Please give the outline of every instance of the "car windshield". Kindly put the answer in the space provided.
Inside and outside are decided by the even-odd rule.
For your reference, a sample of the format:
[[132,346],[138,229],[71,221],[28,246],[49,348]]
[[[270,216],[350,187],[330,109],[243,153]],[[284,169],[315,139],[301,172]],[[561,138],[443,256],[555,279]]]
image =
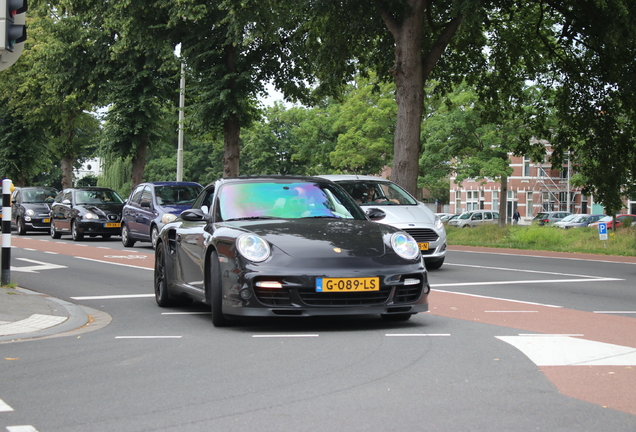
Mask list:
[[223,185],[218,194],[220,214],[223,220],[259,219],[276,218],[292,219],[301,218],[328,218],[365,219],[364,214],[342,190],[336,186],[324,183],[296,182],[240,182]]
[[536,220],[547,219],[549,218],[549,214],[547,213],[540,213],[536,215],[534,219]]
[[572,214],[574,215],[569,215],[565,217],[560,221],[562,222],[571,222],[580,217],[580,215]]
[[609,222],[613,220],[612,216],[606,216],[599,220],[599,222]]
[[104,190],[82,190],[76,191],[76,204],[123,204],[122,198],[113,190],[106,189]]
[[338,182],[354,199],[358,205],[417,205],[417,202],[405,191],[401,187],[394,183],[386,181],[368,181],[358,180],[352,181],[348,180]]
[[155,186],[155,193],[157,201],[160,205],[192,205],[202,189],[202,186],[188,185],[169,185],[165,186]]
[[463,213],[457,218],[462,220],[466,219],[469,219],[471,217],[472,213],[468,212],[467,213]]
[[45,203],[48,199],[49,203],[56,195],[56,192],[52,190],[48,189],[37,189],[31,190],[24,191],[23,196],[23,203]]
[[591,216],[588,215],[575,215],[578,216],[574,218],[573,221],[573,222],[577,223],[584,222]]

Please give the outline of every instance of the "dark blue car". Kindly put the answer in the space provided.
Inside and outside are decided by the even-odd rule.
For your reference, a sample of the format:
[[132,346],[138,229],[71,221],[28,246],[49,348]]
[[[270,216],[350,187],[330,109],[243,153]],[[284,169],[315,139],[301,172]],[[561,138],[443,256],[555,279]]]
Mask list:
[[193,182],[183,182],[166,181],[162,182],[151,182],[139,184],[131,193],[123,208],[122,215],[121,234],[122,242],[125,247],[131,247],[138,241],[151,242],[153,248],[155,247],[159,231],[167,223],[176,219],[182,211],[191,208],[194,201],[203,188],[200,184]]

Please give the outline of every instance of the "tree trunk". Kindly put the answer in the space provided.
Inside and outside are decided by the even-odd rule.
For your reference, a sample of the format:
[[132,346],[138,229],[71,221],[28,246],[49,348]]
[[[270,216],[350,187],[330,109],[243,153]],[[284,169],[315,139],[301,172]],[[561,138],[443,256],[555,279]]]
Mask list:
[[240,124],[238,116],[235,114],[231,114],[224,124],[224,144],[223,171],[223,178],[239,176],[240,137]]
[[[224,120],[224,146],[223,169],[223,178],[239,176],[240,136],[240,121],[237,113],[232,113]],[[236,47],[232,45],[224,46],[226,66],[229,73],[236,74],[237,70],[236,61]],[[236,81],[232,79],[229,86],[231,92],[235,92]]]
[[71,157],[65,157],[61,159],[62,182],[62,188],[64,189],[73,187],[73,166],[75,159]]
[[131,186],[131,190],[135,188],[139,184],[143,181],[144,170],[145,170],[146,157],[148,145],[148,140],[145,135],[141,140],[139,145],[137,146],[136,151],[132,158]]
[[461,23],[461,17],[453,18],[445,27],[428,53],[422,58],[424,16],[427,0],[409,0],[410,11],[400,23],[387,9],[379,6],[382,18],[395,40],[395,62],[393,73],[396,85],[396,100],[398,108],[396,130],[394,140],[394,155],[392,173],[392,180],[400,185],[415,196],[417,188],[419,157],[421,150],[420,136],[423,108],[424,83]]
[[505,227],[507,223],[507,205],[508,197],[507,193],[508,189],[508,177],[504,175],[501,178],[501,204],[499,214],[499,218],[498,223],[499,227]]

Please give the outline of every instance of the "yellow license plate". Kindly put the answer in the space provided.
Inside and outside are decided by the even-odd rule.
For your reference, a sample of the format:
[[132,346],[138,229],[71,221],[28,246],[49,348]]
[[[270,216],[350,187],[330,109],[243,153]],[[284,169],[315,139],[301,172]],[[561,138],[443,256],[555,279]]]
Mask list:
[[43,223],[50,223],[50,219],[49,218],[45,218],[44,220],[43,218]]
[[120,227],[120,223],[105,223],[105,228],[118,228]]
[[418,246],[421,251],[429,250],[429,243],[418,243]]
[[349,292],[372,291],[380,291],[379,277],[369,277],[365,278],[316,278],[316,292]]

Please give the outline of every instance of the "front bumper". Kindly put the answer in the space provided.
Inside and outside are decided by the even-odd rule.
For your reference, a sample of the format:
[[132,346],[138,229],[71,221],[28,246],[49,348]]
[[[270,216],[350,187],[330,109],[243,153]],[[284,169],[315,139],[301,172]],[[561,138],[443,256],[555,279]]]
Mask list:
[[120,235],[121,231],[121,223],[118,222],[116,223],[100,221],[77,221],[77,227],[80,233],[89,235],[93,234],[98,235]]

